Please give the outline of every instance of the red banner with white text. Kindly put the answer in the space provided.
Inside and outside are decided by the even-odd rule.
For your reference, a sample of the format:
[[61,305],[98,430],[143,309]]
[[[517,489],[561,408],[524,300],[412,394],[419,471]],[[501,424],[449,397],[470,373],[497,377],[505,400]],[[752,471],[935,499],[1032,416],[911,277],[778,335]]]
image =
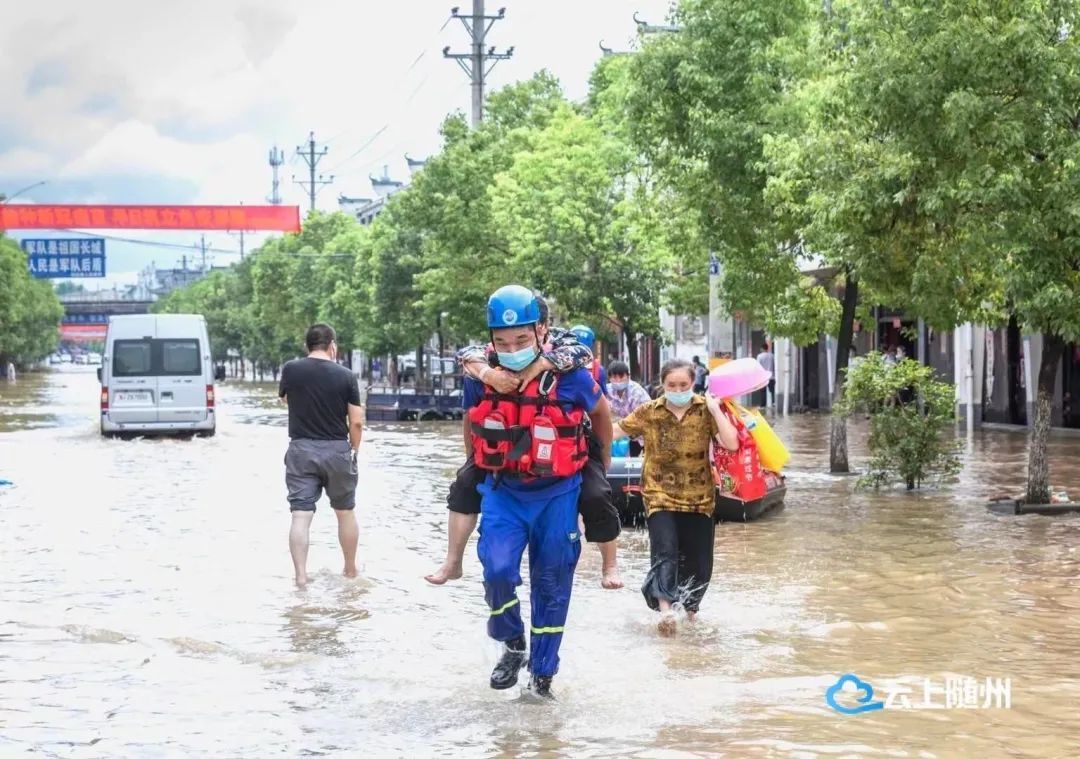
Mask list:
[[41,205],[37,204],[13,205],[0,205],[0,230],[29,229],[118,229],[259,231],[300,232],[299,208],[295,206],[183,206],[149,205]]

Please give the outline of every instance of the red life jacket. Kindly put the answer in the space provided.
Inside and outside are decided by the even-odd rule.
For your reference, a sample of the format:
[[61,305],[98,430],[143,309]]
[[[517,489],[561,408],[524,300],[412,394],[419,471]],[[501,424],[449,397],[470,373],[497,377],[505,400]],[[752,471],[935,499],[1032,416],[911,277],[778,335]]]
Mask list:
[[764,496],[767,491],[767,484],[761,464],[756,443],[743,422],[724,405],[721,410],[737,430],[739,446],[736,451],[729,451],[715,441],[712,442],[712,457],[714,480],[723,493],[747,501],[755,500]]
[[522,393],[500,394],[487,385],[480,403],[468,411],[474,462],[479,468],[494,472],[515,473],[531,477],[569,477],[582,469],[587,461],[588,451],[584,425],[585,411],[578,407],[566,412],[558,401],[556,375],[546,371],[528,384]]

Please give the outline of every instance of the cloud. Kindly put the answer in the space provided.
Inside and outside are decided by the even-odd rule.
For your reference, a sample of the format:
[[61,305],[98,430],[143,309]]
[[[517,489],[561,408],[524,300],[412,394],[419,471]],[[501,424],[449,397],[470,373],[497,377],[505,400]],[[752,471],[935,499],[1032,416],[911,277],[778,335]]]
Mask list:
[[275,9],[270,5],[244,5],[235,14],[241,26],[243,48],[249,61],[257,67],[266,61],[278,48],[288,34],[295,26],[297,18],[295,14]]

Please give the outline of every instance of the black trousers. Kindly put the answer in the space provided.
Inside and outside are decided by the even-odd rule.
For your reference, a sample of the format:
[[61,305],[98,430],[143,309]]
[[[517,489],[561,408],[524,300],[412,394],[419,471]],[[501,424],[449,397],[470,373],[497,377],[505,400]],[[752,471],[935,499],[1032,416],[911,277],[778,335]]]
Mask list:
[[666,511],[657,511],[647,519],[650,538],[651,568],[642,587],[642,592],[649,607],[658,611],[660,599],[675,603],[680,602],[687,611],[696,612],[709,585],[712,574],[715,524],[711,515]]
[[[602,461],[600,446],[590,438],[588,461],[581,473],[582,485],[578,505],[584,525],[585,537],[588,542],[607,542],[615,539],[621,531],[621,520],[612,498],[611,490]],[[485,480],[487,472],[477,467],[471,458],[458,471],[447,496],[448,510],[465,514],[479,514],[481,510],[481,497],[476,488]]]

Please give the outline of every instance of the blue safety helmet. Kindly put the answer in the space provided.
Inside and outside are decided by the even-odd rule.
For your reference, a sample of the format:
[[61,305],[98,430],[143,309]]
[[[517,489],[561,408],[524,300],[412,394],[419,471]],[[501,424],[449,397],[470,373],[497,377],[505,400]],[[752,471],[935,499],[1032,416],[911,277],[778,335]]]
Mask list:
[[581,344],[585,346],[591,350],[595,343],[595,334],[593,330],[587,326],[583,325],[574,325],[570,330]]
[[487,324],[490,329],[496,329],[532,325],[537,324],[541,318],[539,303],[533,293],[527,288],[517,285],[509,285],[501,288],[491,295],[488,301],[487,312]]

